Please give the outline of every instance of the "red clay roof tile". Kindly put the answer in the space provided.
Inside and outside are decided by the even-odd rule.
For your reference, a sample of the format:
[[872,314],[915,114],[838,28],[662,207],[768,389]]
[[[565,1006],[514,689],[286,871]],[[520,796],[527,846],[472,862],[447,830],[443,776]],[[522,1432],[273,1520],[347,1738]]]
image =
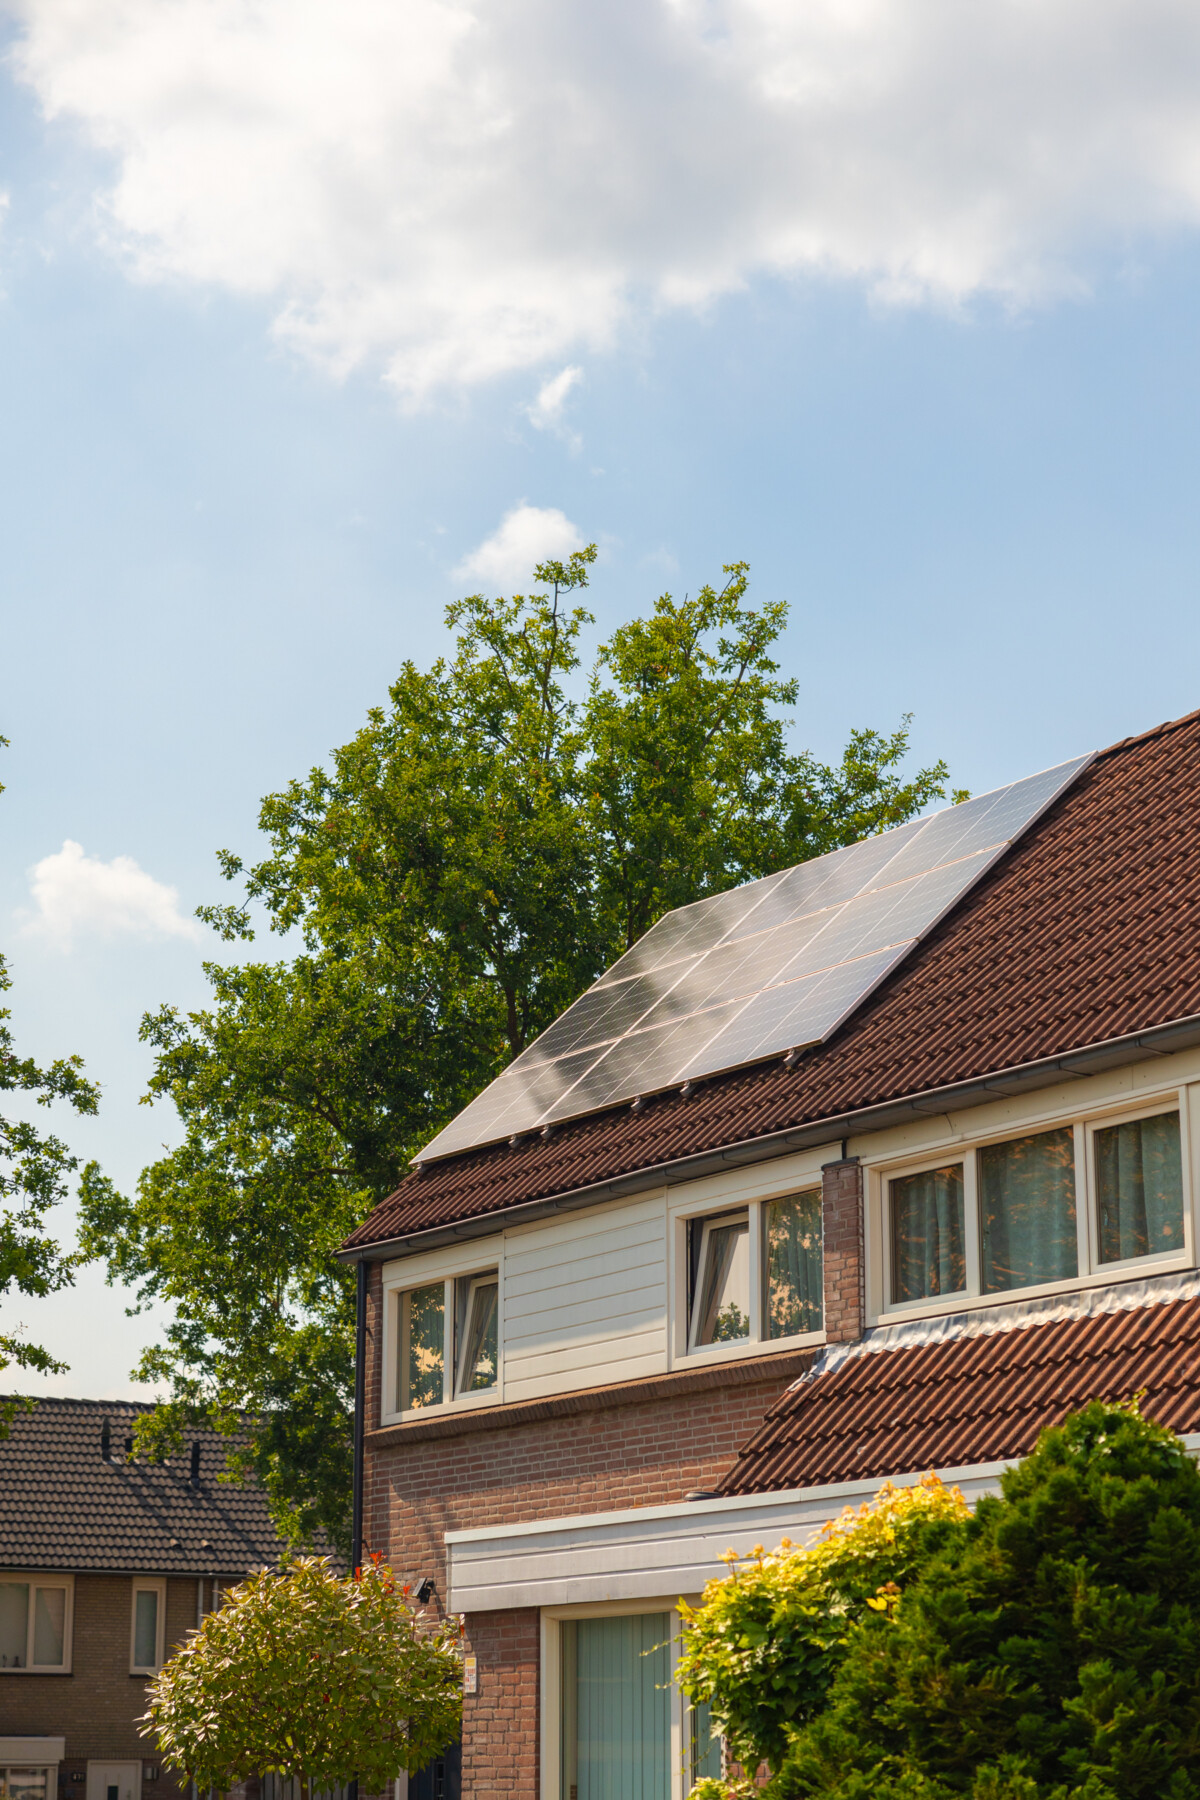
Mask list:
[[1163,1301],[1106,1314],[1014,1328],[926,1345],[860,1351],[827,1370],[801,1379],[773,1407],[719,1487],[724,1495],[742,1494],[1003,1460],[1028,1453],[1041,1430],[1092,1398],[1118,1400],[1144,1391],[1143,1412],[1182,1433],[1200,1431],[1200,1298]]

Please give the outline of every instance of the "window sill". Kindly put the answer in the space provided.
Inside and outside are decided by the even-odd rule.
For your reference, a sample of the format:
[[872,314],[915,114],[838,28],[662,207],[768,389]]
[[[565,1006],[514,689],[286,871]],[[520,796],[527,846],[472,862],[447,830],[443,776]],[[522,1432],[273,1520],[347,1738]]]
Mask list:
[[380,1427],[412,1424],[427,1420],[448,1418],[469,1413],[482,1408],[490,1408],[503,1404],[500,1384],[489,1389],[421,1408],[410,1409],[406,1411],[380,1414]]
[[824,1328],[818,1331],[775,1339],[743,1340],[699,1347],[682,1352],[675,1357],[671,1367],[676,1370],[744,1359],[760,1359],[778,1354],[823,1347],[827,1341]]
[[924,1302],[884,1308],[869,1321],[871,1326],[886,1326],[994,1307],[1019,1305],[1026,1301],[1066,1295],[1118,1284],[1127,1280],[1152,1279],[1157,1276],[1182,1272],[1196,1265],[1186,1252],[1166,1257],[1130,1259],[1120,1263],[1107,1264],[1092,1273],[1056,1282],[1009,1289],[994,1293],[961,1294],[953,1297],[939,1296]]

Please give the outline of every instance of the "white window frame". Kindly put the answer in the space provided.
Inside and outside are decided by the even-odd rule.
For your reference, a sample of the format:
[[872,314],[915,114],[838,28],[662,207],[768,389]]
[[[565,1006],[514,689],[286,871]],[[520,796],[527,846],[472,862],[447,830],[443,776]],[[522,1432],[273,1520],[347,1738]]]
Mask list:
[[740,1346],[752,1341],[754,1321],[762,1303],[762,1281],[755,1279],[755,1262],[762,1263],[761,1256],[756,1258],[753,1228],[748,1206],[742,1206],[727,1212],[704,1215],[693,1223],[701,1229],[702,1237],[694,1288],[689,1297],[688,1353],[693,1356],[697,1350],[724,1347],[720,1344],[702,1345],[696,1341],[699,1318],[699,1299],[705,1288],[713,1234],[717,1229],[745,1222],[747,1231],[748,1287],[748,1329],[746,1337],[727,1341],[731,1344]]
[[[916,1157],[892,1158],[867,1169],[869,1314],[874,1322],[886,1322],[1006,1304],[1110,1284],[1113,1280],[1148,1277],[1195,1266],[1195,1229],[1187,1088],[1173,1087],[1155,1095],[1086,1113],[1062,1112],[1025,1121],[1010,1117],[1003,1128],[947,1144]],[[977,1163],[977,1153],[988,1146],[1064,1129],[1073,1131],[1076,1186],[1077,1274],[1057,1281],[986,1294],[981,1291],[982,1259]],[[1096,1130],[1172,1111],[1179,1112],[1184,1239],[1182,1249],[1109,1263],[1099,1261],[1097,1203],[1093,1145]],[[967,1263],[965,1291],[912,1302],[892,1302],[892,1232],[890,1183],[906,1176],[956,1164],[964,1165],[964,1244]]]
[[[673,1593],[668,1597],[566,1605],[542,1609],[540,1627],[541,1800],[570,1800],[562,1791],[561,1768],[562,1653],[561,1626],[564,1621],[601,1617],[624,1617],[654,1613],[668,1614],[671,1707],[670,1728],[670,1800],[685,1800],[691,1786],[685,1760],[690,1751],[687,1704],[676,1682],[683,1620],[678,1611],[679,1594]],[[692,1604],[699,1604],[699,1596],[683,1596]]]
[[[20,1669],[0,1669],[0,1676],[22,1676],[28,1674],[70,1674],[72,1669],[74,1578],[71,1574],[42,1573],[19,1570],[0,1570],[0,1582],[28,1583],[31,1591],[28,1613],[26,1651],[26,1666]],[[62,1664],[40,1665],[31,1662],[34,1639],[36,1608],[34,1592],[35,1588],[57,1588],[65,1590],[63,1637],[63,1660]],[[19,1766],[41,1766],[31,1763]]]
[[[131,1588],[130,1647],[129,1659],[130,1673],[134,1675],[155,1675],[161,1669],[164,1660],[165,1638],[166,1580],[160,1577],[133,1577]],[[137,1597],[140,1592],[153,1592],[157,1595],[155,1661],[152,1665],[140,1664],[136,1661]]]
[[[670,1336],[670,1366],[676,1367],[771,1354],[807,1347],[819,1347],[826,1342],[825,1328],[772,1339],[764,1334],[764,1317],[766,1282],[766,1208],[772,1203],[822,1189],[821,1173],[817,1171],[799,1174],[776,1188],[755,1195],[696,1198],[670,1208],[670,1287],[672,1296]],[[750,1239],[750,1333],[746,1340],[700,1346],[693,1345],[692,1306],[689,1302],[688,1226],[719,1223],[744,1213],[748,1215]],[[697,1274],[697,1292],[702,1284],[704,1253]]]
[[[481,1406],[493,1406],[503,1401],[505,1296],[503,1247],[501,1239],[481,1239],[455,1246],[449,1252],[431,1253],[392,1265],[384,1283],[384,1360],[379,1422],[381,1426],[423,1420]],[[419,1408],[402,1408],[400,1352],[403,1296],[415,1289],[440,1283],[443,1287],[443,1359],[442,1400]],[[458,1370],[454,1334],[454,1304],[456,1285],[462,1280],[495,1280],[498,1288],[497,1311],[497,1380],[490,1388],[456,1394]]]
[[[462,1368],[462,1346],[452,1344],[455,1365],[452,1374],[452,1398],[457,1403],[485,1394],[491,1395],[499,1380],[499,1269],[457,1278],[453,1285],[455,1292],[446,1297],[457,1311],[457,1284],[464,1279],[468,1284],[464,1318],[463,1337],[467,1338],[477,1290],[494,1287],[497,1291],[497,1361],[496,1378],[487,1388],[478,1390],[463,1390],[462,1383],[466,1371]],[[453,1337],[453,1320],[449,1336]]]

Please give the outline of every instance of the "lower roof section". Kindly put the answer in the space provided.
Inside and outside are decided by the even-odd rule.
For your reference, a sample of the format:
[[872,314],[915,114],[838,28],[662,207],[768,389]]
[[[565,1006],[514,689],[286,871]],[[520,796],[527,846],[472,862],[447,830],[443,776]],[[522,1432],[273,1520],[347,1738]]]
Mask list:
[[900,1469],[944,1470],[984,1461],[1008,1463],[1030,1452],[1042,1431],[1092,1399],[1121,1400],[1141,1395],[1142,1412],[1186,1437],[1200,1431],[1200,1274],[1125,1283],[1048,1302],[1037,1302],[883,1331],[826,1354],[782,1396],[719,1486],[722,1495],[755,1495],[822,1484],[880,1479]]

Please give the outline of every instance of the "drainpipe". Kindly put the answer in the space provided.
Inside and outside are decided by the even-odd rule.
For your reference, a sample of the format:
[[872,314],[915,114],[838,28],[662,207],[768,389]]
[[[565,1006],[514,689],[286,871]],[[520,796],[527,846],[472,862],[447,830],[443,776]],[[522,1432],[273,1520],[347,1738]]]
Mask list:
[[361,1567],[363,1552],[363,1502],[365,1434],[367,1264],[365,1258],[357,1262],[356,1317],[355,1396],[353,1456],[352,1571]]
[[[357,1264],[356,1307],[355,1388],[353,1442],[352,1555],[351,1562],[352,1573],[361,1567],[363,1552],[363,1515],[365,1428],[367,1263],[361,1257]],[[359,1783],[357,1777],[348,1784],[345,1800],[359,1800]]]

